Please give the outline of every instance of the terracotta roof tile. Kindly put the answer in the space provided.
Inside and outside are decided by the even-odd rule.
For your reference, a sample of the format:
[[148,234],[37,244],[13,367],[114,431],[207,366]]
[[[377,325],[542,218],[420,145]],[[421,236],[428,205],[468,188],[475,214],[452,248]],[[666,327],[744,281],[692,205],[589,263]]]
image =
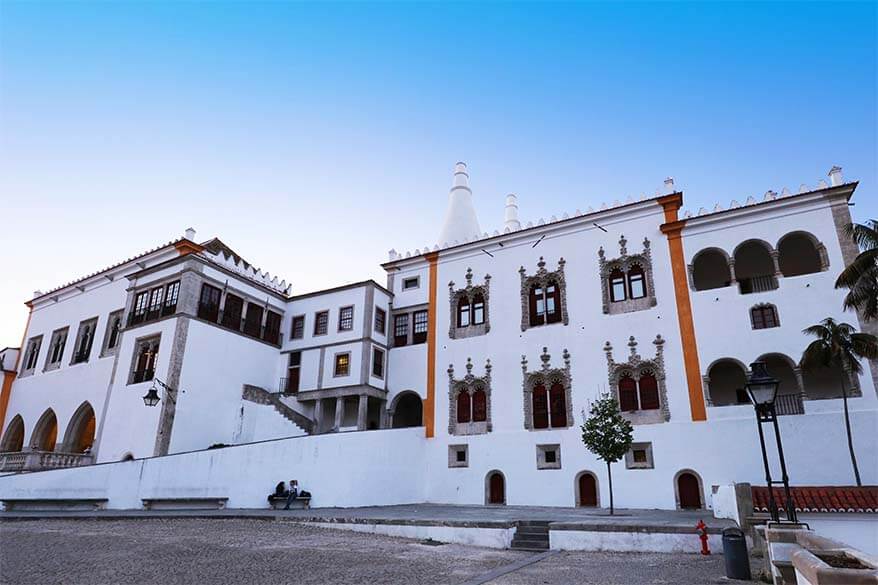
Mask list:
[[[792,499],[797,512],[834,512],[857,513],[878,513],[878,486],[865,486],[861,487],[847,486],[798,486],[790,488]],[[752,486],[751,491],[755,511],[762,512],[767,512],[769,508],[768,487]],[[782,488],[773,488],[775,501],[779,509],[783,510],[785,506],[785,496]]]

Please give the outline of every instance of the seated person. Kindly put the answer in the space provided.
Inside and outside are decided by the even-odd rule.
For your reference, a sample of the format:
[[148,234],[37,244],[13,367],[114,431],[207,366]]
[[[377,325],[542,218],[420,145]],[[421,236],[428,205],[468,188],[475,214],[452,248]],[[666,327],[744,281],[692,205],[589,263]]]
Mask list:
[[286,486],[285,482],[281,481],[277,485],[274,492],[273,497],[282,498],[288,496],[288,491],[286,490]]
[[298,481],[294,479],[289,482],[290,486],[286,503],[284,510],[289,510],[291,505],[298,495]]

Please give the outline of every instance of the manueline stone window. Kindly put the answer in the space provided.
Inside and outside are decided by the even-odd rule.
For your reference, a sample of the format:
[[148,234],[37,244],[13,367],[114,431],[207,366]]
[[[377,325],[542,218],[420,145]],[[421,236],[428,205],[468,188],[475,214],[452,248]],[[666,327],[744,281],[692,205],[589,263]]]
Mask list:
[[90,356],[96,331],[97,323],[97,317],[96,317],[80,323],[76,338],[73,355],[71,360],[71,364],[86,363]]
[[750,313],[752,329],[763,329],[779,327],[780,325],[777,309],[775,305],[768,303],[760,303],[750,308]]
[[561,258],[555,271],[546,271],[544,258],[540,257],[536,273],[528,276],[523,265],[519,270],[521,281],[521,307],[522,313],[521,330],[525,332],[529,328],[557,323],[569,324],[569,317],[567,312],[566,293],[566,283],[564,273],[565,260]]
[[116,353],[120,341],[122,321],[124,309],[120,309],[109,314],[104,337],[103,345],[101,353],[101,357],[105,357]]
[[66,327],[53,332],[50,342],[49,349],[44,368],[44,372],[56,369],[60,367],[65,347],[68,334],[68,328]]
[[633,424],[646,424],[666,422],[670,420],[665,382],[665,370],[663,358],[664,339],[658,334],[653,342],[655,349],[655,358],[644,360],[637,352],[637,342],[633,336],[629,337],[629,354],[627,362],[617,363],[613,357],[613,348],[608,340],[604,347],[608,364],[610,387],[615,394],[623,416]]
[[619,257],[607,260],[603,246],[598,250],[603,302],[603,313],[608,314],[620,314],[648,309],[656,305],[650,247],[649,239],[644,238],[642,252],[632,255],[628,254],[626,238],[622,236],[619,242],[620,250]]
[[154,377],[158,356],[160,339],[160,335],[139,339],[135,344],[135,351],[133,357],[131,371],[129,375],[129,384],[134,384],[152,380]]
[[455,379],[453,365],[449,365],[447,372],[449,377],[449,435],[464,435],[483,434],[491,431],[491,365],[490,360],[486,360],[485,373],[481,378],[472,374],[473,366],[472,361],[468,357],[466,365],[466,375],[461,379]]
[[455,282],[449,282],[450,315],[449,335],[451,339],[465,338],[485,334],[490,330],[489,313],[489,288],[491,276],[486,274],[484,283],[474,285],[472,271],[469,267],[465,275],[466,284],[465,288],[455,290]]
[[37,364],[43,336],[39,335],[31,338],[27,343],[26,350],[24,355],[23,364],[20,376],[25,376],[33,374]]
[[528,372],[528,362],[526,356],[522,355],[524,427],[529,430],[537,430],[553,428],[565,428],[573,425],[573,414],[570,366],[570,353],[564,348],[562,355],[564,364],[563,368],[551,368],[551,357],[544,346],[541,357],[541,369]]

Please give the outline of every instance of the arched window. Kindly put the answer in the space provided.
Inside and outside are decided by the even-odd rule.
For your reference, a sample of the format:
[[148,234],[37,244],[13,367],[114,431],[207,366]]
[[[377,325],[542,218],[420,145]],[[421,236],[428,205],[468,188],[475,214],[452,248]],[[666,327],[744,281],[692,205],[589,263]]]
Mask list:
[[740,294],[746,294],[763,292],[775,289],[779,286],[775,275],[775,266],[768,244],[758,240],[750,240],[739,245],[734,254],[735,266],[735,275],[739,285]]
[[47,409],[37,422],[32,433],[30,444],[31,448],[38,451],[54,451],[57,440],[57,435],[58,429],[56,416],[52,409]]
[[472,400],[472,410],[473,414],[472,418],[473,422],[483,422],[487,420],[487,395],[484,389],[480,388],[473,393]]
[[773,328],[779,326],[779,321],[777,311],[775,306],[770,304],[763,304],[752,307],[750,311],[752,328],[757,329]]
[[634,299],[644,298],[647,295],[644,271],[639,265],[633,265],[628,272],[628,286],[629,298]]
[[545,300],[542,286],[534,285],[530,287],[529,298],[529,302],[530,326],[537,326],[542,325],[546,323],[545,315]]
[[749,402],[745,388],[747,381],[747,376],[743,365],[733,359],[723,358],[710,365],[707,374],[707,383],[710,406],[724,406],[738,404],[745,404]]
[[464,295],[458,298],[457,315],[457,327],[466,327],[470,325],[470,307],[469,300]]
[[107,344],[107,348],[110,349],[115,348],[117,343],[119,333],[121,325],[121,317],[116,316],[113,320],[111,326],[110,335]]
[[18,452],[22,451],[25,430],[23,420],[20,415],[16,415],[10,422],[6,429],[0,444],[0,452]]
[[641,373],[639,381],[640,409],[645,410],[654,410],[660,408],[658,385],[655,375],[650,371],[645,371]]
[[472,323],[475,325],[480,325],[485,323],[485,304],[483,295],[478,293],[473,296],[472,307]]
[[731,283],[731,273],[727,258],[723,252],[717,249],[711,249],[698,252],[695,257],[691,266],[693,286],[696,291],[706,290],[729,286]]
[[820,272],[824,267],[823,255],[818,247],[823,248],[812,235],[802,232],[796,232],[785,236],[778,242],[779,267],[784,277],[788,277]]
[[626,372],[620,379],[618,384],[620,409],[623,412],[634,411],[638,410],[637,385],[631,374]]
[[471,419],[471,402],[469,392],[463,390],[459,392],[457,399],[457,423],[468,423]]
[[392,407],[392,428],[397,428],[418,427],[423,426],[423,403],[421,397],[416,393],[412,391],[406,391],[401,393],[394,399],[394,403]]
[[533,413],[533,427],[537,429],[549,428],[548,405],[548,398],[546,388],[542,383],[534,387],[532,399]]
[[561,302],[560,289],[554,281],[550,281],[546,287],[546,323],[556,323],[562,321],[561,308]]
[[549,397],[551,417],[551,427],[556,428],[562,428],[567,426],[566,398],[564,386],[560,382],[556,382],[550,387]]
[[615,268],[610,274],[609,281],[609,286],[610,298],[612,302],[618,302],[626,300],[626,294],[625,275],[619,268]]

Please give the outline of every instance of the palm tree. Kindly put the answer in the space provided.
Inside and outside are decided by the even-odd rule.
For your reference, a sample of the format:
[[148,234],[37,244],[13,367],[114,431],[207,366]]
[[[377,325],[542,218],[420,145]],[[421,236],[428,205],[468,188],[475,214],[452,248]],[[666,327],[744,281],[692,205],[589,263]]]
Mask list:
[[863,224],[852,223],[845,227],[845,232],[860,248],[861,252],[850,265],[845,268],[837,278],[835,287],[849,289],[844,301],[845,309],[859,309],[866,320],[878,319],[878,220],[872,219]]
[[818,337],[806,347],[799,364],[804,370],[812,370],[824,367],[840,366],[840,373],[845,423],[849,450],[857,487],[862,485],[853,446],[847,396],[847,379],[848,372],[859,374],[863,371],[859,360],[863,358],[870,360],[878,359],[878,338],[870,334],[857,332],[855,328],[846,323],[840,323],[831,318],[826,318],[819,323],[803,330],[803,334]]

